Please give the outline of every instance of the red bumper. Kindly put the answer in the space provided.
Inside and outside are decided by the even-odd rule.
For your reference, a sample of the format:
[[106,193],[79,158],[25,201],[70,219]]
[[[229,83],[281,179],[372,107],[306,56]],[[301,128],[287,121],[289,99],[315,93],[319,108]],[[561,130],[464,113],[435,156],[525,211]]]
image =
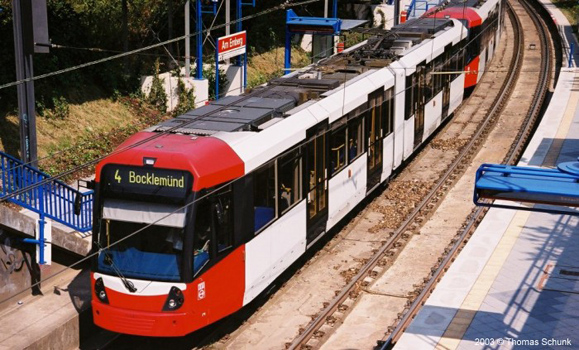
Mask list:
[[92,304],[94,323],[100,327],[115,332],[119,333],[153,337],[162,337],[183,336],[199,328],[201,328],[192,320],[193,316],[186,313],[166,312],[146,312],[114,308],[93,299]]

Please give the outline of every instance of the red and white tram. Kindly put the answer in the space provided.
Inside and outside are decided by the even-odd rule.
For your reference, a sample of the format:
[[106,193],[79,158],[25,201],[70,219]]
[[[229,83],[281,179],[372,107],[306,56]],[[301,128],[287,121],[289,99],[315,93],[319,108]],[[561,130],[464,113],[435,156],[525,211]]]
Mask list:
[[[462,102],[468,79],[463,71],[466,46],[467,69],[475,60],[468,61],[469,36],[492,38],[476,46],[486,49],[484,64],[491,56],[499,37],[498,16],[482,15],[481,11],[500,9],[499,0],[489,0],[478,7],[460,13],[478,13],[479,22],[454,19],[453,3],[434,16],[406,22],[384,35],[373,38],[317,65],[278,79],[243,96],[227,97],[150,128],[131,137],[96,167],[94,250],[99,253],[93,262],[92,282],[94,323],[106,329],[121,333],[150,336],[181,336],[210,324],[240,309],[261,293],[289,266],[379,185],[387,180]],[[491,18],[498,24],[485,24]]]

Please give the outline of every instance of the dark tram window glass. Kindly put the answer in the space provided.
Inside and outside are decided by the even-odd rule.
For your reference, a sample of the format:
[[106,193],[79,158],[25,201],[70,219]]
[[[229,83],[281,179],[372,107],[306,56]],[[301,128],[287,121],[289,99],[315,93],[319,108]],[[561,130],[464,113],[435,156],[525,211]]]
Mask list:
[[415,109],[414,102],[415,104],[415,95],[414,97],[415,89],[415,75],[414,73],[406,77],[405,96],[405,120],[409,120],[414,113]]
[[336,173],[340,170],[344,168],[347,163],[346,153],[347,149],[347,128],[343,126],[331,132],[330,143],[330,176]]
[[431,73],[432,73],[433,67],[433,63],[432,61],[426,65],[423,72],[424,76],[421,81],[422,83],[422,87],[424,95],[424,101],[426,102],[433,98],[434,94],[433,93],[433,77]]
[[308,180],[308,211],[310,219],[316,216],[316,215],[327,207],[325,192],[326,176],[326,135],[322,134],[313,139],[306,145],[307,159],[307,169],[309,169]]
[[132,222],[103,219],[101,222],[100,245],[105,248],[98,255],[98,270],[105,273],[116,274],[121,274],[129,278],[164,281],[182,281],[182,266],[184,231],[182,227],[171,227]]
[[217,251],[220,252],[232,247],[233,243],[233,202],[231,186],[229,185],[211,196],[210,201],[212,206],[217,242]]
[[211,204],[209,198],[206,197],[198,201],[195,216],[194,235],[193,246],[194,244],[193,273],[196,274],[206,265],[210,258],[210,244],[213,233],[213,221],[211,211]]
[[275,219],[277,211],[276,208],[277,199],[275,168],[275,162],[270,162],[270,163],[262,167],[255,171],[253,180],[254,190],[254,224],[255,232],[257,232],[262,228]]
[[394,124],[394,100],[393,88],[384,91],[384,101],[382,104],[382,117],[383,129],[384,137],[388,136],[389,134],[393,132]]
[[350,163],[363,153],[364,149],[363,123],[363,118],[359,117],[350,121],[348,127],[348,159],[349,163]]
[[280,193],[278,198],[279,202],[278,208],[281,215],[286,212],[302,199],[302,188],[301,184],[302,174],[302,160],[301,149],[296,149],[279,158],[278,163],[279,170],[278,171],[279,180],[278,181]]

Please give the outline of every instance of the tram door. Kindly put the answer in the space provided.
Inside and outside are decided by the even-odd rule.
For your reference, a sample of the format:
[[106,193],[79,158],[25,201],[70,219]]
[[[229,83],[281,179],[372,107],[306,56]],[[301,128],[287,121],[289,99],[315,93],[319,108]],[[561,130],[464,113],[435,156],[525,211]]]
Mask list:
[[418,147],[422,141],[422,139],[424,132],[424,113],[425,95],[425,91],[424,87],[426,84],[426,70],[424,65],[417,65],[416,75],[418,80],[416,85],[411,88],[417,92],[413,95],[417,97],[416,98],[413,103],[414,103],[415,116],[414,133],[414,148]]
[[308,140],[305,147],[306,151],[306,168],[305,175],[307,206],[307,245],[312,242],[325,231],[328,217],[328,149],[326,133],[328,128],[327,123],[321,123],[308,130],[307,134]]
[[366,129],[368,144],[368,148],[367,191],[369,192],[379,184],[382,171],[383,144],[382,141],[383,132],[382,125],[382,107],[384,92],[382,88],[368,95],[369,109],[366,115]]

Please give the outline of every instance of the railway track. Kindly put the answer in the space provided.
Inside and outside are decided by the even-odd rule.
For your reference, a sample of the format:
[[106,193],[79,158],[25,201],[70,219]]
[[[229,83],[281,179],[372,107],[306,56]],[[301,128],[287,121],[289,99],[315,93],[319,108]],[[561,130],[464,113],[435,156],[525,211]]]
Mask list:
[[[523,27],[510,4],[507,9],[515,34],[515,54],[508,69],[510,73],[501,88],[479,129],[430,191],[388,240],[368,261],[339,293],[317,316],[288,347],[289,349],[316,348],[322,343],[316,338],[323,338],[325,332],[337,321],[333,313],[346,311],[355,301],[359,290],[371,284],[386,268],[385,257],[394,255],[394,251],[404,244],[401,241],[407,241],[414,231],[437,206],[438,202],[471,160],[495,124],[498,116],[512,93],[521,69],[521,63],[524,50]],[[445,250],[446,256],[439,259],[439,268],[433,268],[433,274],[412,303],[407,303],[407,310],[399,320],[398,325],[393,328],[387,340],[383,342],[383,349],[392,346],[424,303],[443,273],[454,259],[460,248],[472,233],[486,211],[478,207],[470,216],[461,233],[451,241],[451,245]],[[536,13],[524,2],[523,4],[541,33],[542,67],[538,85],[535,91],[532,103],[516,141],[512,145],[504,161],[511,164],[519,157],[536,121],[549,86],[551,66],[549,43],[545,27]]]
[[[541,46],[541,64],[539,83],[533,95],[532,101],[521,129],[503,161],[504,164],[515,164],[520,157],[531,135],[533,128],[537,121],[547,93],[551,79],[552,66],[551,51],[547,27],[537,13],[527,1],[518,1],[526,10],[540,34]],[[475,230],[489,208],[477,207],[464,225],[463,230],[449,248],[448,252],[439,265],[433,272],[432,276],[400,320],[396,327],[392,329],[387,339],[381,343],[381,350],[392,347],[417,314],[436,285],[450,266]],[[524,50],[522,36],[523,27],[509,2],[509,16],[514,23],[517,33],[519,52]],[[504,89],[507,94],[508,89]]]

